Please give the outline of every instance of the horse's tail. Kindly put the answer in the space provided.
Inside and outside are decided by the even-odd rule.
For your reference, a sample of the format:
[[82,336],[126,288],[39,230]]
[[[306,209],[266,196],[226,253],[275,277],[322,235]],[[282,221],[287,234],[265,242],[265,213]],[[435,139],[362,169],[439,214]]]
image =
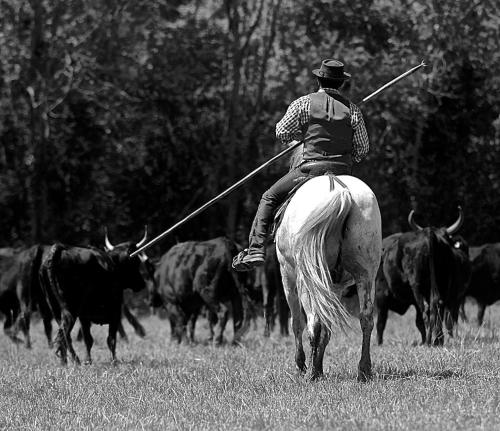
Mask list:
[[350,191],[345,186],[340,189],[336,188],[328,192],[321,203],[313,210],[307,220],[297,233],[294,247],[295,253],[294,258],[297,277],[297,292],[300,299],[304,295],[308,295],[313,312],[319,317],[320,322],[330,329],[337,328],[344,330],[349,324],[349,314],[332,288],[333,283],[327,259],[327,240],[328,242],[328,259],[334,263],[338,262],[343,230],[346,218],[350,211],[352,204],[352,197]]

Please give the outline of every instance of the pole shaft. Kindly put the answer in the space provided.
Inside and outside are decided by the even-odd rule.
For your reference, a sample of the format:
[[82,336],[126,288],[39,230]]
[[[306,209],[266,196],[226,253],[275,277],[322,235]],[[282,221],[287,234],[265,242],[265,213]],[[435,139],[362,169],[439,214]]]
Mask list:
[[[303,143],[300,141],[293,141],[288,147],[261,165],[221,193],[197,209],[168,229],[150,241],[139,248],[130,255],[132,257],[140,253],[155,244],[183,224],[205,210],[216,202],[229,194],[258,173],[278,159],[289,153]],[[425,62],[421,62],[418,66],[416,66],[387,83],[363,99],[357,104],[362,104],[407,76],[413,73],[420,68],[425,66]]]
[[422,67],[423,67],[427,66],[426,65],[423,61],[418,65],[416,66],[404,73],[387,83],[378,89],[374,92],[362,99],[361,103],[360,104],[365,102],[394,84],[403,79],[414,72]]
[[209,207],[219,200],[223,198],[229,194],[275,161],[293,150],[301,144],[301,141],[294,141],[289,147],[285,149],[251,172],[224,191],[191,213],[164,232],[139,248],[130,255],[132,257],[153,245],[169,234],[177,228]]

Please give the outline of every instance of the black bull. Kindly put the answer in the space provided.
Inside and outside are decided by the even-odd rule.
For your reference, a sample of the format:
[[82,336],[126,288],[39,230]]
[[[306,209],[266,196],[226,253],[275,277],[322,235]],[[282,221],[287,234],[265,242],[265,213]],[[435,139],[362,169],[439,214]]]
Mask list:
[[467,296],[474,298],[478,305],[477,321],[480,326],[483,322],[486,307],[492,304],[500,299],[500,243],[491,243],[485,244],[479,247],[471,247],[469,252],[472,268],[471,282],[467,291]]
[[202,308],[206,308],[213,324],[216,319],[217,323],[214,334],[216,343],[222,342],[224,329],[228,319],[230,310],[232,311],[234,334],[234,342],[238,342],[248,326],[248,300],[245,288],[245,283],[240,274],[234,272],[231,268],[232,257],[238,252],[237,246],[227,238],[220,237],[211,240],[200,242],[191,241],[180,243],[174,246],[161,257],[155,272],[155,285],[156,291],[152,293],[152,303],[156,306],[164,306],[167,311],[171,326],[173,339],[179,342],[187,338],[188,325],[191,325],[191,338],[193,337],[195,320]]
[[12,250],[10,254],[0,253],[0,310],[5,316],[4,333],[16,343],[20,341],[16,336],[20,330],[23,334],[26,347],[31,348],[30,329],[31,314],[35,311],[39,311],[43,319],[44,326],[49,345],[51,341],[51,319],[40,286],[38,272],[43,255],[48,251],[49,246],[37,245],[21,250]]
[[134,291],[139,291],[146,286],[141,270],[141,258],[129,256],[137,247],[132,243],[128,242],[113,247],[106,252],[95,248],[85,247],[67,247],[60,244],[53,245],[43,260],[40,269],[41,286],[50,309],[59,326],[55,342],[56,352],[64,365],[67,361],[67,351],[69,351],[72,360],[76,363],[80,362],[72,345],[70,333],[78,317],[80,321],[86,348],[85,363],[91,363],[90,353],[93,343],[90,329],[91,323],[109,325],[107,343],[112,355],[112,360],[116,361],[116,334],[120,323],[124,289],[129,288]]
[[264,336],[269,337],[274,327],[276,313],[278,316],[281,336],[289,336],[289,324],[288,324],[290,312],[284,291],[281,275],[280,266],[277,257],[275,243],[271,243],[266,248],[266,259],[264,265],[256,268],[255,272],[254,289],[261,289],[262,293],[262,303],[264,311],[265,328],[264,329]]
[[384,331],[389,309],[403,315],[412,304],[416,308],[416,325],[421,335],[423,344],[441,345],[444,341],[442,326],[443,318],[451,335],[453,326],[457,321],[460,306],[464,299],[470,276],[470,268],[467,243],[460,237],[454,236],[463,222],[463,214],[461,208],[459,218],[453,225],[447,228],[420,227],[413,221],[413,210],[409,216],[409,223],[415,231],[391,235],[384,239],[382,261],[377,277],[376,296],[375,300],[378,311],[377,329],[378,343],[382,344]]

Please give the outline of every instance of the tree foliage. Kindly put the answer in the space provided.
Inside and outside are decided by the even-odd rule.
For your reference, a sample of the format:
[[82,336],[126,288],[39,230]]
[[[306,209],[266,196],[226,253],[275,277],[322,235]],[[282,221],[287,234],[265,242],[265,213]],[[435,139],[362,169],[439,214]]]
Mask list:
[[[273,129],[292,100],[316,88],[310,72],[325,58],[340,58],[354,77],[346,94],[355,102],[424,59],[429,67],[401,82],[362,106],[372,145],[370,156],[354,171],[374,188],[381,205],[385,234],[407,229],[408,210],[416,208],[420,224],[444,225],[454,220],[458,203],[466,213],[465,236],[472,243],[500,240],[500,96],[499,8],[492,2],[381,0],[364,1],[284,0],[139,1],[129,2],[94,0],[0,0],[0,192],[1,242],[7,245],[57,241],[101,244],[103,227],[108,225],[112,242],[140,236],[144,223],[156,235],[276,154],[279,149]],[[186,224],[155,250],[164,250],[177,240],[201,239],[225,233],[244,243],[260,194],[288,168],[285,159],[269,168],[236,192]]]

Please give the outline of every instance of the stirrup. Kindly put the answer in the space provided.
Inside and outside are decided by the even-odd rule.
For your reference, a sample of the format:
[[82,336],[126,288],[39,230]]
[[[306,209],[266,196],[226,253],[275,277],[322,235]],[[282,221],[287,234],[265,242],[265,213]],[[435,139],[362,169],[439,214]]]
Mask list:
[[265,260],[265,253],[261,252],[249,254],[249,249],[245,249],[236,255],[233,259],[232,264],[233,269],[237,271],[250,271],[255,267],[259,266],[263,264]]

